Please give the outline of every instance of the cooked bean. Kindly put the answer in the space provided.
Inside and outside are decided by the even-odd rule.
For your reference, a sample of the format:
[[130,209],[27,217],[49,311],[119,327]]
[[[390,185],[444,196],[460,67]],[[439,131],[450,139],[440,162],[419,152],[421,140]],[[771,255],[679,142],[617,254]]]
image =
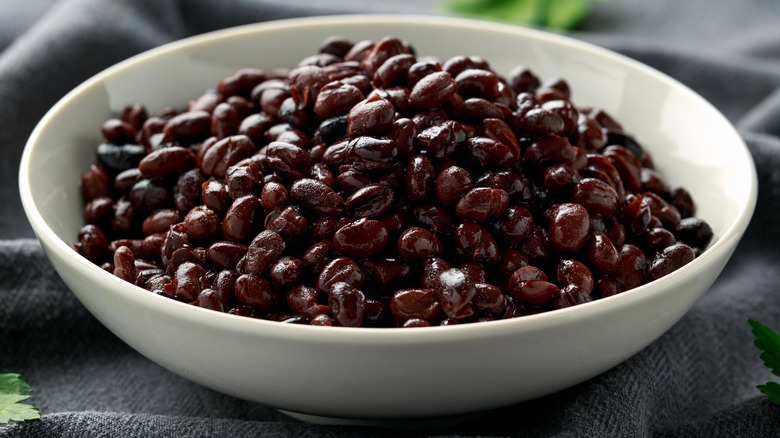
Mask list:
[[426,229],[418,227],[411,227],[403,231],[397,242],[398,254],[407,259],[424,259],[430,257],[441,256],[443,248],[441,241],[436,236]]
[[337,282],[332,285],[328,295],[328,303],[334,320],[339,326],[358,327],[362,325],[366,309],[366,298],[362,291],[350,284],[343,282]]
[[389,240],[387,229],[383,223],[377,220],[361,218],[338,229],[333,236],[333,240],[336,250],[341,254],[357,259],[369,257],[381,251],[387,244]]

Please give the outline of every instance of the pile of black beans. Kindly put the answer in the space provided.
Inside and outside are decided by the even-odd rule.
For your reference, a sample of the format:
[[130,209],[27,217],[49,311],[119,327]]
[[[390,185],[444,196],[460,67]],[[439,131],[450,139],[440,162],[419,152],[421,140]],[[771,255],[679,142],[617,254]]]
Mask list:
[[417,56],[412,46],[396,37],[352,42],[339,36],[323,40],[318,52],[289,69],[240,69],[188,104],[185,110],[168,107],[150,115],[142,104],[131,104],[100,128],[105,141],[97,147],[96,162],[81,177],[85,225],[78,233],[77,252],[116,276],[156,294],[216,311],[289,323],[336,326],[407,327],[457,324],[511,318],[567,307],[618,294],[668,274],[693,260],[713,238],[709,225],[694,216],[694,204],[687,190],[669,185],[655,170],[649,153],[611,117],[600,109],[574,106],[567,81],[559,77],[542,81],[528,68],[518,67],[502,78],[479,56],[457,56],[446,60]]

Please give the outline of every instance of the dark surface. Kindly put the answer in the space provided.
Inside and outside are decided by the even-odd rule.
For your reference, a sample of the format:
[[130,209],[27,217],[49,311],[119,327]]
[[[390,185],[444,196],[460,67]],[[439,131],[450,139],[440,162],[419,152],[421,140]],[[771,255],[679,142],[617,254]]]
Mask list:
[[215,393],[168,372],[127,347],[86,312],[53,272],[23,215],[17,189],[17,165],[28,134],[47,109],[73,87],[104,68],[147,49],[183,37],[230,26],[286,17],[343,12],[436,13],[433,1],[362,2],[358,0],[320,1],[229,1],[34,0],[0,3],[0,200],[0,372],[18,372],[36,389],[30,402],[41,408],[43,421],[0,427],[0,436],[476,436],[777,436],[780,432],[780,407],[772,405],[754,386],[774,378],[758,358],[746,319],[754,318],[780,330],[777,214],[780,210],[780,93],[780,3],[757,0],[742,2],[692,0],[647,2],[631,0],[598,3],[592,15],[573,36],[622,52],[675,77],[708,99],[735,124],[754,155],[759,174],[759,199],[755,215],[746,236],[719,280],[685,317],[664,336],[628,361],[596,378],[555,395],[486,414],[453,428],[415,432],[386,429],[320,426],[297,422],[271,409]]

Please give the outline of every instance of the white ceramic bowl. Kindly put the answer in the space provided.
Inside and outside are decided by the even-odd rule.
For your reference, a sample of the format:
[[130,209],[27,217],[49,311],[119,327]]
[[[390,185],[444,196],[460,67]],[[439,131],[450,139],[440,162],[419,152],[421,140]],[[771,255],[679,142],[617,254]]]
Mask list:
[[[109,329],[148,358],[193,381],[225,393],[287,411],[314,416],[360,419],[405,419],[459,415],[514,404],[558,391],[593,377],[632,356],[670,328],[712,284],[733,252],[753,213],[757,187],[754,165],[742,140],[724,117],[700,96],[661,73],[615,53],[557,35],[497,23],[445,18],[405,16],[339,16],[271,22],[225,30],[176,42],[136,56],[93,77],[59,101],[36,127],[25,149],[20,168],[20,190],[25,211],[52,265],[84,305]],[[482,55],[501,74],[522,63],[543,78],[562,76],[571,84],[575,104],[602,107],[614,116],[653,154],[657,167],[671,183],[688,188],[698,205],[697,215],[709,222],[716,237],[705,253],[687,266],[651,284],[595,302],[543,314],[480,324],[410,329],[328,328],[285,324],[233,316],[182,304],[144,291],[105,272],[77,254],[72,247],[82,222],[78,178],[93,163],[101,123],[130,102],[140,101],[152,110],[168,105],[181,106],[239,68],[291,66],[312,53],[325,37],[336,34],[359,40],[395,35],[412,42],[420,55],[435,55],[444,60],[455,55]]]

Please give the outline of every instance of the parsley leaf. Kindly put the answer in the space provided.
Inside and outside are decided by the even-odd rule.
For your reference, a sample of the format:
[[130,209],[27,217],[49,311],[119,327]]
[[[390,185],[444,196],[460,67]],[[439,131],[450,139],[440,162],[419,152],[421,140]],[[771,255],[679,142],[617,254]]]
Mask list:
[[40,414],[39,409],[31,405],[19,402],[26,400],[31,396],[26,394],[30,392],[34,389],[20,378],[20,374],[10,373],[5,374],[0,374],[0,424],[5,424],[11,421],[20,422],[40,419]]
[[[748,321],[752,328],[752,332],[756,338],[754,345],[762,351],[759,357],[764,363],[775,375],[780,376],[780,336],[771,329],[763,324],[750,318]],[[780,384],[773,382],[769,382],[763,385],[759,385],[756,387],[774,403],[780,405]]]
[[542,27],[558,30],[565,30],[574,28],[583,20],[590,10],[590,3],[597,0],[442,0],[440,7],[443,11],[455,14],[510,22],[518,24]]

